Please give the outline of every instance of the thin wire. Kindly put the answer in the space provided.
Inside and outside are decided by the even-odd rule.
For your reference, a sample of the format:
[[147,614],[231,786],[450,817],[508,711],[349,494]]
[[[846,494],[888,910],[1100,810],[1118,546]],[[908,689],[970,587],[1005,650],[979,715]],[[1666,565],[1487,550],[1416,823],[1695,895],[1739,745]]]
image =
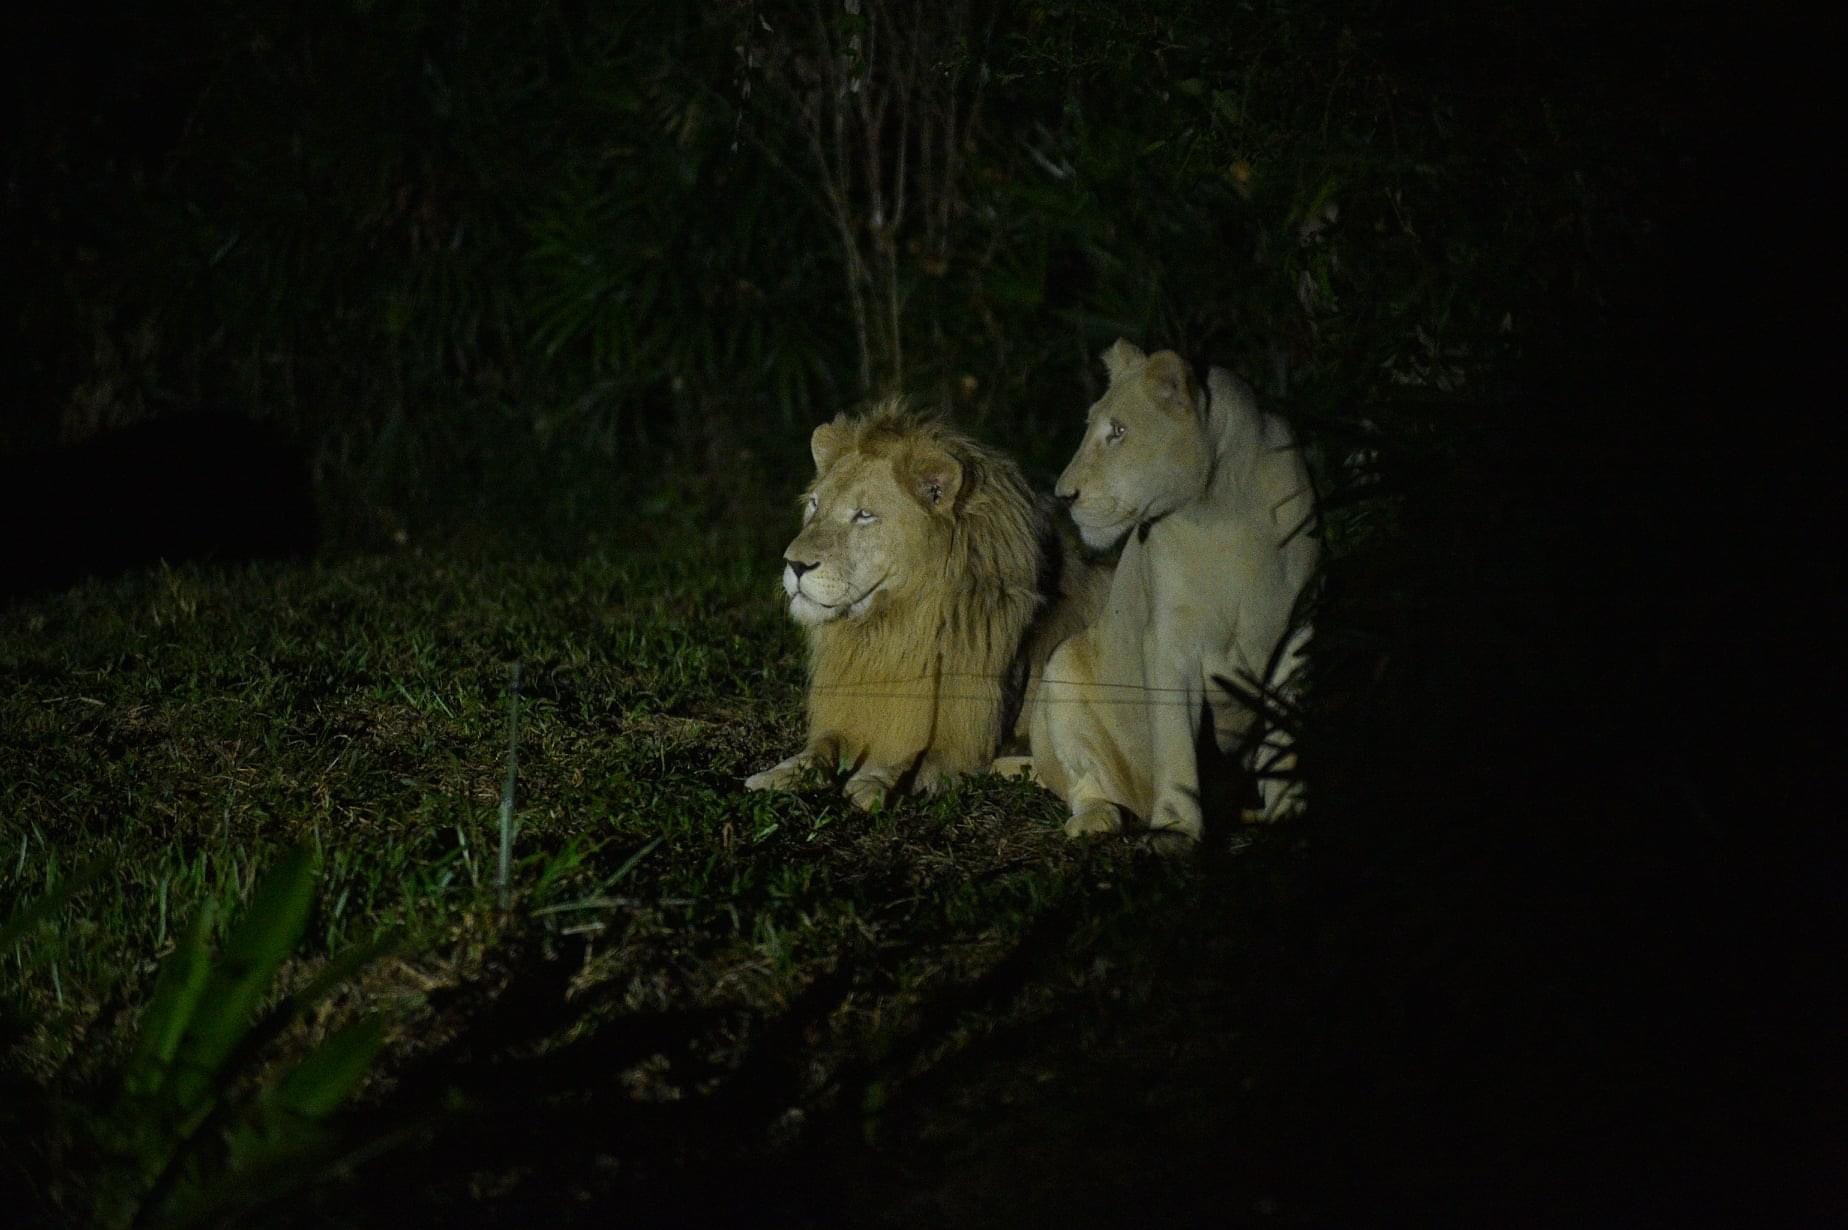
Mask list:
[[[933,675],[916,676],[857,681],[850,684],[817,683],[811,685],[810,691],[840,694],[864,694],[863,689],[897,687],[909,684],[927,684],[934,681]],[[1165,688],[1136,683],[1121,683],[1065,679],[1052,679],[1041,677],[1040,686],[1050,685],[1094,689],[1117,689],[1147,693],[1188,694],[1195,690],[1190,688]],[[978,672],[944,672],[942,679],[966,679],[1001,682],[1009,677]]]
[[[1072,705],[1090,704],[1158,706],[1187,706],[1194,695],[1203,699],[1213,692],[1224,693],[1255,712],[1255,707],[1236,691],[1218,683],[1205,685],[1197,691],[1191,688],[1165,688],[1133,683],[1109,683],[1042,678],[1034,703]],[[871,680],[847,684],[816,684],[811,687],[810,694],[878,700],[988,701],[994,699],[994,693],[945,692],[928,687],[933,681],[929,675],[899,679]],[[1048,685],[1088,690],[1092,695],[1066,697],[1048,696],[1043,689]],[[974,673],[958,673],[955,678],[1000,682],[1005,677]],[[1269,689],[1253,687],[1257,695],[1264,695]],[[883,690],[901,689],[908,685],[920,685],[914,690]]]

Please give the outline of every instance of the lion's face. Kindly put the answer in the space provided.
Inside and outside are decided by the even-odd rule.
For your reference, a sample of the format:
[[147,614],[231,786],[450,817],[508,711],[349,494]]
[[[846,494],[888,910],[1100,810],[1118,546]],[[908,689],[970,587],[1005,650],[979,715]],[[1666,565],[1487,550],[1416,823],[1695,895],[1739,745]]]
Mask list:
[[802,497],[804,525],[784,554],[783,586],[792,618],[806,626],[869,618],[901,598],[911,586],[930,581],[931,563],[943,558],[961,470],[956,460],[933,448],[913,448],[881,453],[843,449],[846,431],[839,420],[817,428],[812,443],[818,471],[815,483]]
[[1055,493],[1068,504],[1074,521],[1088,546],[1102,550],[1115,544],[1135,525],[1163,515],[1201,496],[1209,478],[1210,452],[1202,423],[1201,395],[1185,362],[1171,350],[1149,356],[1121,339],[1102,356],[1111,377],[1106,393],[1089,409],[1084,440],[1056,484]]

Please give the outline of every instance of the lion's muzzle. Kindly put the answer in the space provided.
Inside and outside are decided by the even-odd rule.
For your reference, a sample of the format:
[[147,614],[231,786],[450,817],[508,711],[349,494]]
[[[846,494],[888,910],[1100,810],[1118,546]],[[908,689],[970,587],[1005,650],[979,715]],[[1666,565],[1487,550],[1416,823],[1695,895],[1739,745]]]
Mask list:
[[858,619],[869,612],[876,597],[892,578],[890,571],[856,596],[852,596],[847,583],[816,571],[816,566],[786,560],[783,578],[783,588],[788,598],[791,617],[804,626],[813,626],[843,618]]
[[789,601],[789,613],[796,622],[805,626],[814,626],[839,617],[844,611],[805,592],[802,579],[805,574],[811,573],[817,565],[786,557],[782,578],[783,589]]

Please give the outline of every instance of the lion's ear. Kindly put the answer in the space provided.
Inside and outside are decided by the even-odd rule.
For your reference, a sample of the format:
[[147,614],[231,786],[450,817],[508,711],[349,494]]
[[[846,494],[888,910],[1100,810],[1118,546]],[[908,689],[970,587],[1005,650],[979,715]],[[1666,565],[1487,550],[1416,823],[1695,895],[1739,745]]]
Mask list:
[[815,462],[818,474],[826,471],[845,449],[850,438],[846,415],[839,415],[832,422],[819,425],[811,435],[811,452]]
[[925,445],[912,451],[902,465],[901,476],[914,496],[927,511],[946,512],[952,508],[963,481],[963,467],[957,459],[941,448]]
[[1158,401],[1189,412],[1197,410],[1199,400],[1198,389],[1190,365],[1173,351],[1161,351],[1150,358],[1144,370],[1144,376],[1153,397]]
[[1134,364],[1144,361],[1147,357],[1143,351],[1126,339],[1120,338],[1100,356],[1111,381],[1117,380],[1125,370]]

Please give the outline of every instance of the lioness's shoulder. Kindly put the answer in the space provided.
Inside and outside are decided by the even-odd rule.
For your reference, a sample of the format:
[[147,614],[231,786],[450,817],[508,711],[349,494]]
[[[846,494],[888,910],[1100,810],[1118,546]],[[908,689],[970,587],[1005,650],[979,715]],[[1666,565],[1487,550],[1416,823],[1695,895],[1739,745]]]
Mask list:
[[1255,389],[1244,379],[1236,373],[1223,367],[1213,366],[1208,369],[1207,383],[1210,396],[1215,402],[1238,409],[1253,415],[1263,414]]

